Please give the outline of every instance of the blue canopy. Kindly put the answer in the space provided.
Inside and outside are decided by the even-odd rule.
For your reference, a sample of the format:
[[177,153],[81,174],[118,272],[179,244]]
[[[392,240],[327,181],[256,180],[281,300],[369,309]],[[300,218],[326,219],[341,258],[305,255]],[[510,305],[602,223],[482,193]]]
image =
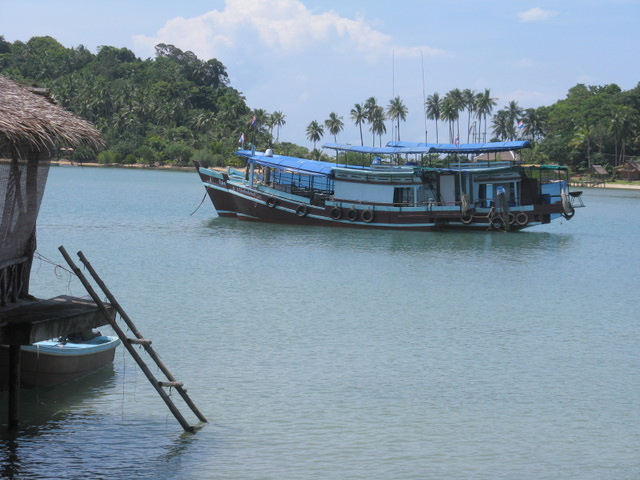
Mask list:
[[447,144],[421,143],[403,142],[397,141],[387,143],[387,147],[391,147],[397,149],[402,149],[413,150],[419,148],[429,149],[429,153],[451,153],[476,154],[498,152],[518,150],[532,147],[529,141],[490,142],[486,143],[462,144]]
[[486,143],[460,144],[415,143],[398,141],[396,142],[388,142],[385,147],[373,147],[331,143],[325,143],[322,147],[341,151],[380,155],[413,154],[446,153],[475,154],[519,150],[531,146],[529,141],[492,142]]
[[[247,158],[250,163],[252,163],[288,171],[296,174],[329,176],[334,167],[347,167],[347,165],[340,165],[332,163],[273,154],[268,155],[262,152],[257,152],[249,150],[238,150],[234,154]],[[349,166],[349,168],[365,168],[363,167],[357,167]]]
[[354,152],[359,153],[381,155],[404,154],[424,154],[433,152],[433,144],[415,144],[404,146],[392,146],[388,144],[386,147],[377,147],[359,146],[346,144],[326,143],[322,146],[325,148],[332,149],[338,151]]

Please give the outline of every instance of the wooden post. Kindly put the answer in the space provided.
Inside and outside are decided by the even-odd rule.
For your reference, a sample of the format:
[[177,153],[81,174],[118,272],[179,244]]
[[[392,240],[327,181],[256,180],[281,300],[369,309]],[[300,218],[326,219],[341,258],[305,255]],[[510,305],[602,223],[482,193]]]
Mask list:
[[17,430],[19,422],[20,385],[21,380],[20,377],[20,345],[9,345],[9,391],[8,414],[8,427],[11,432]]

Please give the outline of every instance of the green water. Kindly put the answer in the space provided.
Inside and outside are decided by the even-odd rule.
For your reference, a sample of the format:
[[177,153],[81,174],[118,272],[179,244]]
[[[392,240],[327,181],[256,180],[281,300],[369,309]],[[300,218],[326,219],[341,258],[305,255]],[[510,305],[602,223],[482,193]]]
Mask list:
[[71,254],[81,249],[146,337],[151,338],[158,352],[210,422],[195,435],[186,435],[121,347],[113,367],[67,388],[31,392],[23,397],[23,428],[17,438],[1,440],[2,475],[10,478],[297,479],[634,479],[640,477],[640,384],[637,267],[640,263],[640,191],[586,190],[584,208],[573,219],[513,234],[476,232],[446,233],[363,231],[258,224],[217,218],[208,199],[197,209],[205,193],[195,173],[52,167],[38,223],[38,253],[45,259],[34,263],[31,291],[38,296],[87,295],[80,284],[54,263],[65,264],[56,247],[63,245]]

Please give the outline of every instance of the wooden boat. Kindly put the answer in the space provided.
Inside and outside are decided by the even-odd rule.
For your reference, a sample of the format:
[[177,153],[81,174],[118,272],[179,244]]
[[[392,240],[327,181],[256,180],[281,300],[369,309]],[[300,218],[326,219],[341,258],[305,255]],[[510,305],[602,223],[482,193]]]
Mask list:
[[[21,347],[21,383],[23,387],[48,387],[70,382],[87,375],[113,362],[116,348],[121,342],[117,336],[104,336],[99,334],[93,336],[79,337],[70,336],[63,339],[48,340]],[[8,348],[0,348],[0,373],[4,376],[8,366]],[[7,378],[3,378],[3,385]]]
[[[548,223],[557,218],[573,218],[576,207],[583,206],[580,192],[569,192],[567,167],[556,165],[525,165],[516,160],[518,151],[531,145],[525,141],[465,145],[394,142],[380,148],[330,144],[323,145],[337,152],[337,163],[316,161],[274,154],[270,149],[264,152],[240,150],[235,153],[247,160],[247,169],[243,172],[230,168],[225,172],[196,166],[202,182],[219,216],[234,216],[242,219],[295,224],[414,230],[426,230],[456,228],[513,231]],[[460,161],[460,157],[511,151],[513,161],[489,162]],[[358,153],[371,156],[371,164],[364,166],[348,165],[338,161],[346,153]],[[445,166],[432,167],[427,163],[434,155],[453,154],[456,160]]]

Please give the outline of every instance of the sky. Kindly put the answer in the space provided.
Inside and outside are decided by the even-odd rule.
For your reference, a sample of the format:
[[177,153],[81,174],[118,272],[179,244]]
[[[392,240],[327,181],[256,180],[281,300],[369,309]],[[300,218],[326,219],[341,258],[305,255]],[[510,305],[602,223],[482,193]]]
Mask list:
[[[156,44],[165,43],[196,54],[202,60],[216,58],[226,66],[231,86],[242,93],[250,108],[284,112],[286,122],[279,138],[312,148],[305,131],[311,120],[322,124],[333,111],[343,118],[345,129],[336,139],[339,143],[360,144],[360,134],[350,117],[350,109],[372,96],[385,108],[393,97],[399,96],[408,109],[407,119],[399,125],[401,140],[436,142],[436,124],[424,117],[424,99],[437,91],[442,98],[451,89],[489,90],[498,103],[493,113],[515,100],[522,109],[550,105],[566,97],[568,90],[577,84],[602,85],[614,83],[627,91],[640,83],[640,35],[637,30],[640,17],[640,0],[395,0],[185,0],[112,0],[108,2],[80,0],[0,0],[0,34],[7,41],[27,41],[34,36],[51,36],[68,48],[82,45],[96,54],[100,46],[127,47],[142,59],[154,57]],[[388,121],[386,141],[398,135]],[[448,141],[442,123],[439,124],[439,142]],[[365,125],[365,144],[372,144],[373,137]],[[335,141],[326,131],[322,142]]]

